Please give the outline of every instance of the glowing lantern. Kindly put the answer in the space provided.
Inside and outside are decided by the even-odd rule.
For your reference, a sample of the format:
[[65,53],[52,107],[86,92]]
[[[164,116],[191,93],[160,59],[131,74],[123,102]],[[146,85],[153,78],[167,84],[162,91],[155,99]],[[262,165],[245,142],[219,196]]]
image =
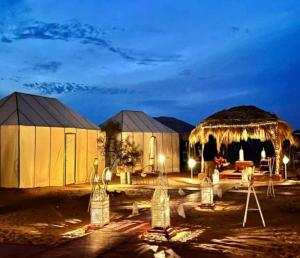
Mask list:
[[170,226],[170,205],[169,203],[170,199],[168,195],[166,178],[161,174],[158,178],[158,185],[155,190],[152,198],[151,205],[152,228],[160,228],[165,229]]
[[239,152],[239,161],[244,161],[244,151],[241,145],[241,148]]
[[212,174],[213,184],[218,184],[220,179],[219,178],[219,173],[218,169],[215,169],[213,175]]
[[214,207],[213,198],[213,186],[211,181],[209,177],[205,177],[202,182],[201,185],[201,203],[200,207],[203,208],[210,208]]
[[266,159],[266,153],[264,147],[261,152],[261,158],[262,160]]
[[95,226],[103,226],[109,223],[109,197],[104,189],[99,185],[97,185],[93,191],[91,201],[90,211],[91,219],[91,224]]

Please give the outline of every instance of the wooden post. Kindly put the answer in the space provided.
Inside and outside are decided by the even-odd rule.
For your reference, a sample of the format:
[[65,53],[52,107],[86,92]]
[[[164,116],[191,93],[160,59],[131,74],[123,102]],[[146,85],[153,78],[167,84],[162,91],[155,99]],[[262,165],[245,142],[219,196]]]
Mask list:
[[275,174],[279,174],[280,170],[280,145],[278,137],[278,123],[275,128],[275,138],[274,142],[275,156]]
[[204,143],[202,143],[201,147],[202,145],[201,149],[202,147],[201,152],[201,171],[203,174],[204,170],[204,154],[203,156],[204,152]]

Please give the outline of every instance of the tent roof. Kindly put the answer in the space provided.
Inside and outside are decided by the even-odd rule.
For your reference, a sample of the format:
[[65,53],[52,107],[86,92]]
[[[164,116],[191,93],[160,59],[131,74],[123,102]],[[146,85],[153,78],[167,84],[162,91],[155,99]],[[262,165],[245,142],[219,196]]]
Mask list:
[[176,133],[175,131],[170,128],[169,128],[145,113],[141,111],[135,111],[123,110],[118,113],[114,116],[103,123],[100,127],[102,126],[110,121],[118,122],[121,126],[121,128],[122,132],[159,132],[172,133]]
[[289,124],[285,121],[279,118],[274,114],[263,110],[254,106],[237,106],[239,107],[234,107],[227,110],[223,110],[212,115],[201,122],[191,133],[189,138],[192,143],[198,142],[205,143],[208,141],[209,135],[213,135],[216,139],[218,148],[219,150],[222,143],[227,145],[233,142],[238,142],[246,138],[257,139],[264,141],[268,140],[275,141],[276,136],[279,141],[280,146],[284,140],[289,140],[292,145],[298,145],[298,142],[292,133],[292,130]]
[[66,106],[56,99],[47,97],[46,97],[16,92],[0,100],[0,125],[23,125],[34,126],[57,127],[65,127],[89,129],[99,129],[97,126]]
[[196,127],[182,120],[180,120],[174,117],[168,117],[162,116],[160,117],[154,117],[154,118],[166,126],[181,134],[188,134]]
[[295,129],[294,134],[298,134],[296,135],[300,134],[300,130],[296,130]]

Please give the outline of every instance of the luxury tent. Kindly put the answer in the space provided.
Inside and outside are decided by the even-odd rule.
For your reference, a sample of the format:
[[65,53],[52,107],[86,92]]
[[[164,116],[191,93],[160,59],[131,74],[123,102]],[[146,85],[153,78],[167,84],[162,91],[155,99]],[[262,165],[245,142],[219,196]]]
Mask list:
[[279,173],[282,154],[282,148],[284,140],[288,140],[291,145],[298,145],[297,139],[293,136],[293,132],[289,124],[276,116],[275,114],[265,111],[254,106],[239,106],[224,110],[223,110],[212,115],[201,122],[191,133],[189,138],[191,143],[194,144],[198,142],[202,145],[202,150],[205,143],[207,143],[210,135],[212,135],[216,140],[218,150],[220,151],[221,145],[222,144],[228,145],[234,142],[239,142],[242,140],[253,139],[257,139],[261,141],[271,141],[274,147],[276,161],[275,172]]
[[191,132],[191,131],[196,127],[184,121],[178,119],[174,117],[168,117],[162,116],[160,117],[153,117],[161,123],[177,132],[179,134],[180,142],[180,167],[181,171],[186,171],[189,169],[188,166],[189,147],[189,143],[188,139]]
[[89,181],[89,175],[92,171],[95,157],[102,159],[101,165],[104,166],[104,161],[97,150],[97,138],[102,134],[98,127],[64,105],[56,99],[21,93],[13,93],[0,101],[0,152],[1,156],[0,161],[0,186],[10,188],[28,188],[48,186],[61,186],[76,183],[83,183]]
[[[165,170],[165,172],[179,172],[180,159],[179,150],[179,134],[143,112],[139,111],[121,111],[114,116],[103,123],[100,127],[105,125],[110,121],[117,122],[120,126],[121,133],[117,136],[122,140],[128,137],[132,141],[141,149],[143,153],[139,169],[148,172],[153,168],[160,171]],[[163,169],[162,165],[157,161],[160,154],[165,155],[166,159],[165,164],[165,168]]]

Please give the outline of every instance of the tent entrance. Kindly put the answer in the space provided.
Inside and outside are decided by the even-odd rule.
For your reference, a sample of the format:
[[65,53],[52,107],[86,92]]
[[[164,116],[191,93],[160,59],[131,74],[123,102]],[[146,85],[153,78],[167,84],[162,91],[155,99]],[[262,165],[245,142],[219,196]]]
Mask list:
[[76,149],[76,134],[72,133],[68,133],[66,134],[65,135],[65,183],[66,185],[75,183],[75,175]]

